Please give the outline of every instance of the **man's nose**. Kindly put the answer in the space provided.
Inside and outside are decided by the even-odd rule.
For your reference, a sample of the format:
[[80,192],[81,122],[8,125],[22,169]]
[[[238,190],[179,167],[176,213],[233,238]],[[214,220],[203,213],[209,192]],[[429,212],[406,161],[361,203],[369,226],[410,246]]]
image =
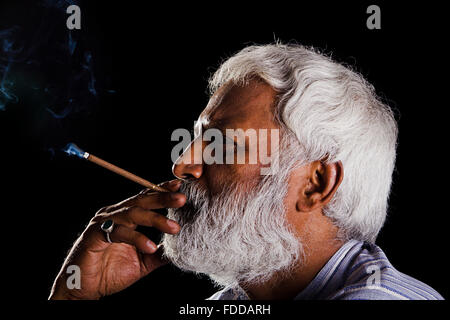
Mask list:
[[203,172],[203,161],[202,157],[203,149],[202,140],[198,138],[194,140],[177,160],[172,167],[172,171],[175,176],[180,179],[199,179]]

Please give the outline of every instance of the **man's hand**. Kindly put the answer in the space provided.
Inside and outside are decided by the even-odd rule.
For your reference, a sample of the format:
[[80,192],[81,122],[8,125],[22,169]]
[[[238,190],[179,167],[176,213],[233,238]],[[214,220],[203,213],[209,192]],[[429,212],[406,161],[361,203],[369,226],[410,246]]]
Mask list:
[[[184,195],[176,192],[181,184],[181,180],[174,180],[160,185],[172,192],[168,193],[149,193],[143,192],[137,195],[112,206],[106,207],[99,210],[73,246],[58,275],[51,290],[50,299],[96,299],[122,290],[167,262],[161,258],[163,248],[159,248],[145,236],[135,230],[138,225],[154,227],[165,233],[174,234],[179,232],[180,226],[174,221],[168,219],[164,216],[151,210],[161,208],[175,208],[183,206],[186,200]],[[68,275],[65,269],[71,265],[76,265],[80,268],[81,276],[81,289],[68,289],[66,283]],[[101,229],[102,222],[109,219],[113,220],[115,225],[110,237],[112,244],[107,242],[105,234]]]

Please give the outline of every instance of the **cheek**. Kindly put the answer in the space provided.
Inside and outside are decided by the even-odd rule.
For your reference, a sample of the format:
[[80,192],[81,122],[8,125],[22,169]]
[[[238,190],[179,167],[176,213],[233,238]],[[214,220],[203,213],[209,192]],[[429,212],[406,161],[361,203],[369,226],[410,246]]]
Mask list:
[[295,218],[298,216],[297,211],[297,192],[296,188],[294,188],[292,184],[289,184],[288,191],[286,196],[284,200],[284,204],[286,209],[287,220],[288,219],[291,224]]
[[205,180],[204,182],[212,194],[220,193],[223,189],[224,186],[228,186],[234,183],[238,184],[239,188],[244,189],[249,189],[255,186],[263,176],[260,175],[260,167],[257,165],[238,165],[215,164],[211,165],[205,166],[203,175],[202,176]]
[[300,231],[301,227],[304,223],[303,218],[304,220],[304,216],[298,211],[296,206],[297,202],[297,198],[293,192],[294,191],[288,191],[288,193],[286,197],[284,202],[286,210],[286,220],[287,224],[295,234],[298,238],[300,236],[299,229]]

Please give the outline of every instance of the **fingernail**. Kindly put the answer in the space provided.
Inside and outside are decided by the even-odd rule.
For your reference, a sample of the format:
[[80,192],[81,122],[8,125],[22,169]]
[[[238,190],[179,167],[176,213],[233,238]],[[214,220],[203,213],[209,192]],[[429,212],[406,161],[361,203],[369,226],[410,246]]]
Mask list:
[[138,194],[146,194],[150,191],[152,190],[148,188],[147,188],[143,190]]
[[155,244],[151,241],[150,240],[146,242],[148,243],[146,243],[149,248],[153,251],[155,251],[157,248]]
[[172,220],[167,220],[167,225],[172,229],[179,229],[179,227],[178,223]]
[[171,193],[170,196],[171,199],[174,200],[178,200],[181,194],[179,193]]
[[171,181],[170,180],[169,185],[174,186],[176,186],[180,184],[181,182],[181,180],[176,179]]

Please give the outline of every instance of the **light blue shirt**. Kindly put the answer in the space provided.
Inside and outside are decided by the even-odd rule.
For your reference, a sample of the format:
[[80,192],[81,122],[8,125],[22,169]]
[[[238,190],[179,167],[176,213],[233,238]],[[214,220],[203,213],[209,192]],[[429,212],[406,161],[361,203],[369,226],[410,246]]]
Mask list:
[[[350,240],[343,245],[331,258],[304,290],[302,290],[293,300],[443,300],[442,296],[432,288],[422,282],[400,272],[393,267],[382,250],[377,245],[355,240]],[[241,287],[227,287],[211,296],[208,300],[249,300],[248,296]]]

